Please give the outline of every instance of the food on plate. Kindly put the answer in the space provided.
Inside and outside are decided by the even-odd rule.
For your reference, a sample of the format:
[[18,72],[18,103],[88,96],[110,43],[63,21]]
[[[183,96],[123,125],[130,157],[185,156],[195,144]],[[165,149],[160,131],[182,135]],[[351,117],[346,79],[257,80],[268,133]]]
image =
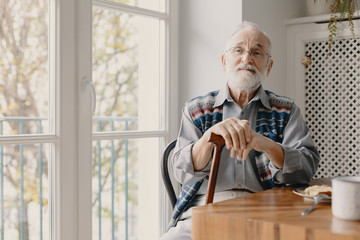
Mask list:
[[320,194],[322,193],[327,195],[331,197],[332,189],[330,186],[326,185],[316,185],[308,187],[307,187],[304,192],[306,193],[304,194],[310,197],[313,197],[318,194]]

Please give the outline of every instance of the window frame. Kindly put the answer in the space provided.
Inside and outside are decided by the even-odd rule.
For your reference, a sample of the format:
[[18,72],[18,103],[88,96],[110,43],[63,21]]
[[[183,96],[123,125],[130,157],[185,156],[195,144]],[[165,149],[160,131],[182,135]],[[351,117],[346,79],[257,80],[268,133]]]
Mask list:
[[[77,75],[78,87],[77,122],[78,136],[83,136],[90,141],[82,142],[78,139],[77,170],[77,207],[78,211],[77,216],[77,239],[91,239],[92,235],[92,224],[91,220],[92,216],[91,197],[92,199],[91,176],[92,167],[91,164],[91,146],[93,141],[104,140],[127,139],[134,139],[156,137],[162,139],[159,150],[160,154],[168,142],[169,142],[177,136],[178,124],[178,67],[178,0],[168,0],[165,13],[135,7],[131,6],[98,0],[89,1],[87,0],[79,0],[76,14],[78,23],[76,32],[77,44]],[[105,132],[98,132],[92,133],[91,93],[87,83],[91,81],[92,65],[91,58],[92,48],[91,40],[92,30],[92,8],[94,5],[144,16],[158,18],[165,21],[166,30],[165,65],[164,101],[165,105],[165,121],[163,130],[149,131]],[[159,234],[160,236],[164,233],[172,211],[165,189],[161,180],[161,176],[159,176],[160,194],[160,225]],[[87,201],[89,204],[82,204]]]
[[[92,141],[113,139],[158,137],[163,139],[160,149],[161,153],[166,143],[175,138],[177,134],[178,124],[178,55],[178,13],[178,0],[168,0],[166,13],[158,13],[154,11],[123,5],[121,9],[137,14],[166,19],[165,80],[164,92],[165,112],[165,130],[153,131],[147,131],[104,133],[92,133],[92,120],[91,91],[89,84],[92,78],[92,45],[91,41],[92,29],[92,10],[93,4],[110,4],[99,0],[49,0],[49,44],[50,77],[54,79],[50,94],[53,99],[50,107],[52,116],[56,116],[51,124],[54,134],[6,136],[0,136],[0,145],[46,143],[51,144],[51,158],[49,162],[49,198],[50,206],[49,231],[51,239],[56,240],[64,239],[73,240],[92,239],[92,208],[91,204],[92,194],[91,180],[92,164]],[[160,210],[160,235],[165,232],[170,215],[171,209],[162,181],[160,179]]]
[[[49,4],[49,70],[50,97],[49,101],[51,133],[49,134],[35,134],[4,136],[0,136],[0,145],[4,146],[13,144],[17,145],[22,144],[50,144],[50,158],[48,163],[49,183],[50,188],[49,191],[49,222],[49,237],[52,239],[78,239],[73,235],[76,231],[75,223],[76,207],[73,203],[74,191],[75,186],[73,183],[75,179],[74,170],[75,157],[76,141],[76,137],[73,130],[76,129],[75,123],[71,118],[75,108],[74,104],[75,94],[75,90],[71,91],[65,89],[74,89],[75,75],[74,34],[74,3],[70,0],[51,0]],[[62,18],[61,15],[66,12],[69,18]],[[65,101],[60,104],[59,99]],[[60,49],[67,49],[61,52]]]
[[[54,49],[55,55],[54,55],[55,89],[56,98],[54,107],[58,122],[55,131],[60,141],[55,146],[58,151],[53,152],[54,162],[52,168],[53,178],[51,196],[53,200],[51,208],[53,213],[50,225],[52,229],[51,234],[51,239],[77,239],[80,232],[77,226],[79,216],[77,198],[78,181],[77,174],[78,165],[77,162],[79,150],[78,151],[77,114],[79,108],[77,96],[78,87],[77,82],[78,67],[77,60],[79,55],[76,51],[77,47],[76,37],[77,21],[76,17],[78,9],[75,2],[70,0],[54,0],[50,12],[55,16],[52,25],[54,28],[50,39],[55,45]],[[87,1],[79,0],[78,7]]]

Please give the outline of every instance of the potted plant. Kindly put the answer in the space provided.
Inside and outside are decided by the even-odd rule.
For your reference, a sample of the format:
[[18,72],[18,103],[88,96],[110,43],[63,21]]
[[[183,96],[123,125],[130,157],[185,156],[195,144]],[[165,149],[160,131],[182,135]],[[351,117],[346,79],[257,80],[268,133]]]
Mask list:
[[353,37],[355,37],[354,30],[354,25],[353,20],[354,14],[358,6],[357,5],[357,0],[330,0],[332,1],[330,8],[331,15],[330,20],[328,24],[329,33],[328,42],[328,47],[329,51],[328,55],[331,55],[331,51],[337,31],[337,23],[346,20],[348,20],[348,25],[349,23],[351,34],[352,32]]
[[328,47],[329,51],[328,55],[331,55],[331,51],[338,28],[338,22],[342,21],[347,20],[350,27],[351,32],[354,37],[354,29],[353,18],[356,11],[358,7],[359,0],[306,0],[306,5],[307,15],[312,16],[316,15],[331,14],[328,25],[329,32],[328,43]]
[[333,0],[306,0],[306,12],[307,16],[314,16],[319,15],[330,14],[330,8],[332,1]]

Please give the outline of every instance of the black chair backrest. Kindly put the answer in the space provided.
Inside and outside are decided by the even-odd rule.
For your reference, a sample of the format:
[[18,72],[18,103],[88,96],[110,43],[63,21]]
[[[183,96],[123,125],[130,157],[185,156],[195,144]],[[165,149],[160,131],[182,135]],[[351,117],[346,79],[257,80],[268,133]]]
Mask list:
[[177,198],[175,194],[174,188],[173,186],[170,178],[168,166],[169,166],[168,161],[171,151],[172,151],[176,144],[177,140],[175,139],[167,145],[163,153],[161,161],[161,167],[162,177],[167,193],[169,197],[172,208],[174,208],[175,204],[176,204]]
[[[221,153],[225,142],[223,138],[219,135],[212,133],[209,137],[208,142],[214,142],[215,146],[211,166],[210,174],[209,175],[209,179],[206,196],[206,204],[213,203],[213,200],[217,178],[218,168],[219,170],[220,159]],[[177,200],[173,186],[171,180],[169,173],[168,164],[168,159],[172,150],[175,147],[177,140],[175,139],[167,145],[163,153],[161,161],[161,168],[163,181],[168,195],[169,197],[172,208],[174,208]]]

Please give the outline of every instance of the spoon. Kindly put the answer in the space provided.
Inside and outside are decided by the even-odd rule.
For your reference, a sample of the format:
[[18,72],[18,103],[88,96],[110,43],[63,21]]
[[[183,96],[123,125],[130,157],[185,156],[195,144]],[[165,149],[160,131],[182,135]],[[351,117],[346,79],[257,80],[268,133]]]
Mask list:
[[330,197],[326,194],[318,194],[314,196],[314,202],[315,200],[314,204],[307,209],[302,212],[301,215],[303,215],[303,216],[307,214],[313,210],[318,204],[322,199]]

